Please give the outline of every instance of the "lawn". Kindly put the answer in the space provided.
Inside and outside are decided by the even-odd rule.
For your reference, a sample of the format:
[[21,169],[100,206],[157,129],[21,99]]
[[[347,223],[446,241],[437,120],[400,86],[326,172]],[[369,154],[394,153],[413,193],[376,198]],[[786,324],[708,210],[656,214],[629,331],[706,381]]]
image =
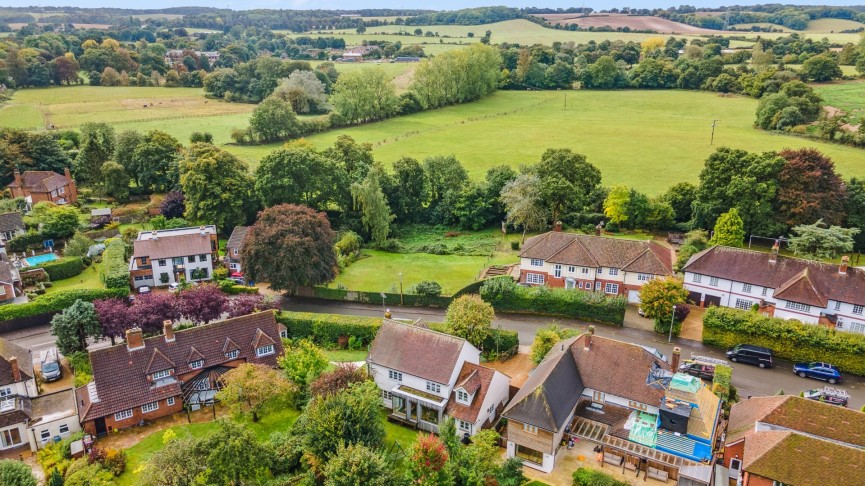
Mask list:
[[851,20],[831,18],[823,18],[819,19],[815,19],[810,21],[804,32],[809,33],[831,33],[840,32],[844,30],[854,30],[856,29],[865,28],[865,24]]
[[365,361],[368,351],[366,350],[352,350],[344,349],[346,350],[339,349],[341,350],[326,350],[324,351],[329,361],[338,363],[347,362],[356,362]]
[[83,272],[77,276],[70,278],[52,282],[52,287],[46,289],[46,294],[63,290],[91,289],[96,288],[103,288],[104,286],[99,277],[99,267],[102,265],[94,263],[89,267],[85,268]]
[[843,110],[849,114],[856,116],[865,116],[865,81],[855,81],[851,82],[840,82],[820,84],[813,85],[816,92],[821,95],[827,104]]
[[424,280],[434,280],[442,286],[444,294],[449,295],[475,281],[479,273],[482,269],[494,264],[516,263],[518,259],[514,253],[496,253],[493,257],[483,256],[435,255],[420,253],[391,253],[374,250],[364,250],[366,258],[362,258],[344,270],[329,286],[344,285],[347,289],[379,292],[394,291],[399,292],[400,276],[401,272],[404,292],[412,285]]

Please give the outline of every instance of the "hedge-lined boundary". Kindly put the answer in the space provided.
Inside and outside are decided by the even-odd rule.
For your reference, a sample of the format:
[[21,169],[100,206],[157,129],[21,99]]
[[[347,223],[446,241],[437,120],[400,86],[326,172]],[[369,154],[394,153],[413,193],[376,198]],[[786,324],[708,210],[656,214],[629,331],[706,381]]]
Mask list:
[[858,375],[865,375],[865,336],[857,334],[834,331],[822,326],[805,324],[798,321],[767,317],[755,312],[719,307],[713,307],[706,311],[703,320],[703,343],[727,348],[741,343],[745,343],[772,348],[776,357],[793,361],[822,361],[829,362],[839,367],[842,371]]
[[486,282],[493,281],[499,279],[508,279],[513,281],[513,277],[506,275],[497,276],[482,280],[479,280],[467,285],[453,294],[452,298],[456,298],[466,294],[480,294],[480,289]]
[[572,318],[623,325],[627,302],[624,297],[610,297],[598,292],[590,292],[542,286],[532,287],[523,287],[518,285],[511,279],[497,279],[489,279],[481,286],[480,293],[483,300],[493,305],[496,311],[537,314]]
[[80,289],[74,290],[59,291],[38,297],[30,302],[22,304],[13,304],[0,306],[0,321],[23,318],[60,311],[71,306],[76,300],[92,301],[98,299],[112,297],[124,298],[128,295],[128,289]]
[[100,279],[107,288],[128,290],[130,285],[130,279],[129,264],[125,257],[125,244],[120,240],[116,240],[108,244],[103,254],[103,263],[100,272]]
[[83,272],[85,266],[81,257],[65,257],[60,259],[46,262],[29,268],[41,268],[46,271],[51,281],[58,281],[76,276]]
[[[484,353],[496,352],[497,348],[500,356],[511,356],[517,352],[519,344],[519,337],[517,331],[492,328],[490,333],[483,341],[482,346]],[[428,327],[433,330],[447,334],[449,334],[447,324],[443,323],[427,323]]]
[[[384,293],[384,300],[379,292],[356,291],[341,289],[334,289],[322,287],[313,287],[313,293],[312,297],[331,300],[336,300],[358,302],[381,305],[383,300],[386,305],[395,306],[400,304],[400,293]],[[402,305],[406,306],[423,307],[432,307],[447,308],[453,300],[453,297],[443,296],[431,296],[407,294],[402,294]]]

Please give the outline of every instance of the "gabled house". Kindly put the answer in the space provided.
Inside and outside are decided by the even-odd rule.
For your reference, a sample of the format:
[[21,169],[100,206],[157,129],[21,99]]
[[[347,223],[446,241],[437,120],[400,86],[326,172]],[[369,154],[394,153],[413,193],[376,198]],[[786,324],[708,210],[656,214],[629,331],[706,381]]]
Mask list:
[[[644,459],[655,469],[675,479],[680,468],[697,465],[712,458],[712,445],[717,434],[722,402],[697,378],[673,372],[671,366],[640,346],[594,335],[591,331],[557,344],[531,374],[501,415],[507,419],[507,457],[520,457],[525,465],[546,472],[552,471],[562,442],[573,437],[600,443],[609,457],[616,457],[616,465],[630,464],[636,469]],[[678,354],[674,354],[673,366],[677,366]]]
[[721,246],[715,246],[692,256],[683,269],[685,274],[684,285],[689,292],[691,301],[705,307],[712,305],[750,310],[756,305],[764,315],[788,319],[795,319],[808,324],[819,324],[844,332],[865,333],[865,270],[849,266],[849,258],[844,256],[840,265],[807,260],[779,255],[777,242],[771,253]]
[[494,423],[509,397],[510,378],[495,370],[479,365],[480,351],[466,340],[417,325],[407,324],[385,319],[371,345],[367,361],[368,371],[382,392],[382,405],[390,411],[388,418],[428,432],[438,433],[441,422],[447,417],[455,418],[457,430],[465,434],[472,435]]
[[12,212],[8,213],[0,214],[0,254],[7,254],[6,243],[15,237],[25,233],[25,227],[22,216],[19,212]]
[[23,289],[19,270],[13,264],[6,260],[0,259],[0,303],[7,303],[13,301],[16,297],[22,293]]
[[279,328],[272,310],[225,320],[174,332],[171,321],[165,321],[163,335],[144,338],[139,328],[127,330],[126,343],[90,351],[89,355],[93,373],[93,381],[76,390],[80,420],[88,434],[101,436],[112,430],[132,426],[143,420],[151,420],[181,411],[186,404],[192,410],[214,403],[214,396],[220,387],[220,376],[243,363],[254,363],[276,367],[277,357],[283,353]]
[[0,451],[15,450],[37,450],[56,437],[64,438],[80,429],[74,397],[73,390],[69,389],[48,394],[40,395],[37,387],[32,355],[29,351],[0,337]]
[[798,397],[782,395],[750,398],[735,404],[731,408],[725,441],[723,463],[729,470],[730,481],[743,486],[771,486],[775,485],[820,486],[831,484],[862,484],[862,467],[865,463],[865,413]]
[[528,239],[520,253],[520,282],[531,285],[541,285],[627,296],[629,302],[639,303],[639,289],[647,282],[653,279],[673,275],[673,251],[654,241],[641,241],[561,232],[561,227],[558,223],[555,230]]
[[164,286],[184,280],[189,282],[211,280],[215,263],[218,256],[216,227],[212,225],[204,226],[140,232],[133,244],[133,254],[129,264],[131,284],[135,288],[146,286]]
[[22,173],[16,169],[13,174],[14,180],[8,185],[13,198],[21,197],[25,199],[28,210],[38,202],[52,202],[56,204],[69,204],[77,202],[77,188],[67,167],[62,175],[52,171],[26,171]]
[[233,230],[226,244],[226,249],[225,262],[230,274],[235,273],[242,273],[242,269],[240,255],[242,250],[243,242],[249,228],[246,226],[236,226]]

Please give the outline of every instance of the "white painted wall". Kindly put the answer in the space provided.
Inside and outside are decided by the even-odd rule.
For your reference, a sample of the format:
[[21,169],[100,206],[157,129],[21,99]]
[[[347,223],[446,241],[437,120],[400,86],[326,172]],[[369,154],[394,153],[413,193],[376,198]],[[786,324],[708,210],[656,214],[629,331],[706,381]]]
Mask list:
[[[65,439],[70,435],[81,430],[77,415],[73,414],[71,415],[57,418],[57,419],[32,425],[28,430],[29,441],[32,452],[40,449],[48,443],[52,442],[55,435]],[[45,430],[49,431],[50,435],[47,442],[43,442],[41,438],[41,433]],[[60,428],[63,424],[69,427],[67,433],[60,434]]]
[[[496,371],[493,376],[479,413],[478,418],[472,429],[473,434],[481,430],[482,425],[489,419],[494,422],[496,415],[496,410],[500,404],[506,404],[508,400],[509,396],[510,379],[505,375]],[[492,413],[487,412],[492,407]]]

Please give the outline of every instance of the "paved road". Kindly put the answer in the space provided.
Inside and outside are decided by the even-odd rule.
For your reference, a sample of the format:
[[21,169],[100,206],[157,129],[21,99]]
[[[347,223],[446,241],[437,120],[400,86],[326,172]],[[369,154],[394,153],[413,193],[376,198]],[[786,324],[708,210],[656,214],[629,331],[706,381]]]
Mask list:
[[[792,373],[792,363],[782,360],[775,360],[775,367],[771,369],[760,369],[754,366],[731,363],[733,370],[733,383],[742,398],[752,395],[774,395],[781,389],[787,394],[797,394],[805,389],[821,387],[826,384],[822,381],[800,378]],[[724,350],[691,340],[674,338],[672,343],[667,343],[666,337],[645,330],[598,324],[595,331],[598,335],[657,348],[669,357],[674,346],[681,346],[683,359],[694,354],[724,359]],[[498,313],[493,324],[518,332],[521,345],[530,345],[538,328],[555,321],[562,326],[584,331],[589,324],[578,320]],[[382,316],[382,310],[379,306],[356,303],[294,298],[286,298],[283,302],[283,309],[295,311],[370,316]],[[850,395],[849,407],[857,409],[865,405],[865,378],[847,375],[844,383],[835,387],[846,389]],[[393,318],[422,318],[435,322],[444,320],[444,310],[431,308],[392,307]]]

